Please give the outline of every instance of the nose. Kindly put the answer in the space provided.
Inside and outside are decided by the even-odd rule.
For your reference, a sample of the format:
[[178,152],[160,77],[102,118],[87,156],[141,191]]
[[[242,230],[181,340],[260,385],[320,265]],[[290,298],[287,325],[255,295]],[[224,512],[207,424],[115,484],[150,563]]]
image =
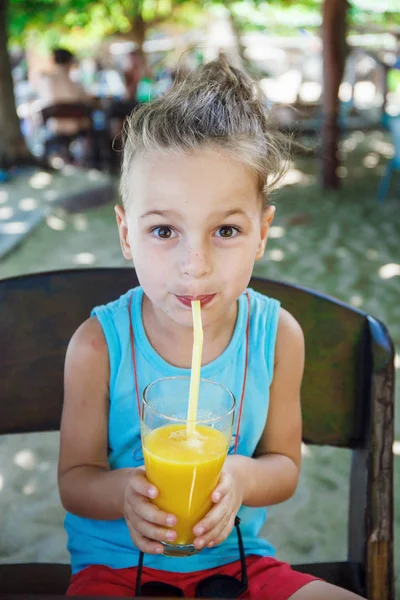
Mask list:
[[184,254],[182,268],[184,275],[188,276],[195,279],[199,279],[211,273],[212,265],[211,254],[204,244],[200,244],[191,245],[184,250]]

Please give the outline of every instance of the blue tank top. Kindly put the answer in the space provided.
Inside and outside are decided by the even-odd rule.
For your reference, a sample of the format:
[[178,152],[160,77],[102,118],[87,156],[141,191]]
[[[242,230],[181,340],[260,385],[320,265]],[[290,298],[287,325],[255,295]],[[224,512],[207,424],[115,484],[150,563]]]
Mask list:
[[[129,322],[129,304],[132,297],[131,314],[134,331],[139,394],[141,395],[147,384],[159,378],[169,376],[190,375],[190,370],[175,367],[165,361],[151,345],[146,335],[142,320],[142,307],[143,291],[139,286],[109,304],[94,308],[92,312],[100,322],[108,345],[110,372],[109,444],[108,457],[111,469],[140,466],[144,463],[140,438],[140,423],[135,390]],[[269,404],[269,389],[273,378],[275,344],[279,315],[279,302],[249,289],[250,310],[249,361],[237,453],[249,457],[253,455],[265,427]],[[73,574],[92,564],[106,565],[112,568],[124,568],[138,566],[139,550],[134,546],[124,519],[105,521],[89,519],[67,513],[65,523]],[[238,317],[230,343],[219,357],[202,368],[202,377],[218,382],[229,388],[238,400],[241,396],[245,366],[248,303],[244,292],[238,300]],[[235,528],[228,538],[221,544],[190,557],[179,558],[145,554],[144,565],[159,570],[186,573],[213,568],[239,559],[237,536]],[[242,506],[238,514],[241,520],[241,529],[246,555],[274,556],[274,547],[258,535],[266,517],[266,509]],[[235,447],[232,439],[230,453]]]

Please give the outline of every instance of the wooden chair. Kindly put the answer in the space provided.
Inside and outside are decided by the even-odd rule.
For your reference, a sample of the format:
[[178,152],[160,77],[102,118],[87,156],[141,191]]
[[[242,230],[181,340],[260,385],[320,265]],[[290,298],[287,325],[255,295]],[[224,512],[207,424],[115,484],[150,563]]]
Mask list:
[[[72,102],[70,103],[58,103],[41,109],[41,114],[43,122],[45,126],[50,119],[57,119],[57,121],[68,121],[75,120],[87,122],[86,126],[80,129],[75,133],[71,134],[53,133],[48,131],[44,143],[44,156],[49,157],[52,151],[59,151],[68,163],[74,163],[74,159],[70,147],[72,142],[86,138],[88,149],[84,152],[93,154],[94,148],[94,129],[92,119],[92,107],[83,102]],[[89,163],[92,159],[92,157],[85,156],[80,160]]]
[[[375,600],[393,600],[393,502],[392,471],[394,350],[390,337],[384,325],[369,315],[316,292],[274,281],[253,279],[250,285],[260,292],[276,298],[299,320],[306,338],[306,366],[302,391],[303,429],[305,443],[350,448],[353,452],[350,489],[347,561],[326,564],[296,565],[298,569],[309,572]],[[63,394],[63,364],[68,341],[79,324],[88,317],[93,306],[110,301],[138,283],[133,269],[115,268],[58,271],[0,280],[0,434],[53,431],[59,428]],[[68,565],[51,564],[0,565],[0,594],[64,594],[71,574]]]

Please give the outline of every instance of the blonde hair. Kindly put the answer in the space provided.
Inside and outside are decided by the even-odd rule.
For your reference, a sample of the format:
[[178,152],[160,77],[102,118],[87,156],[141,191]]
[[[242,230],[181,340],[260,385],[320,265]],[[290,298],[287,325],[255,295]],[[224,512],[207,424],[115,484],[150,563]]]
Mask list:
[[125,134],[120,186],[120,191],[124,205],[128,204],[131,166],[136,154],[151,152],[190,152],[205,149],[222,149],[257,172],[263,199],[263,209],[268,206],[271,194],[286,171],[289,156],[288,147],[289,137],[278,132],[265,106],[265,100],[257,83],[241,70],[228,64],[227,59],[223,57],[198,67],[181,81],[177,80],[171,89],[162,97],[140,106],[126,119],[124,127]]

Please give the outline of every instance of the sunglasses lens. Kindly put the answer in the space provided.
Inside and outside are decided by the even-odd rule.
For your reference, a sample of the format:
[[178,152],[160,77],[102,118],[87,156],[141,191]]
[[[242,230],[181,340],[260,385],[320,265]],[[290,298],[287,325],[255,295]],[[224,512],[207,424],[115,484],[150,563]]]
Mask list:
[[183,598],[184,594],[181,589],[171,585],[161,582],[147,582],[141,586],[141,597],[166,598],[178,597]]
[[198,584],[196,592],[196,597],[201,598],[236,598],[246,591],[247,587],[238,580],[233,577],[226,575],[216,575],[206,579]]

